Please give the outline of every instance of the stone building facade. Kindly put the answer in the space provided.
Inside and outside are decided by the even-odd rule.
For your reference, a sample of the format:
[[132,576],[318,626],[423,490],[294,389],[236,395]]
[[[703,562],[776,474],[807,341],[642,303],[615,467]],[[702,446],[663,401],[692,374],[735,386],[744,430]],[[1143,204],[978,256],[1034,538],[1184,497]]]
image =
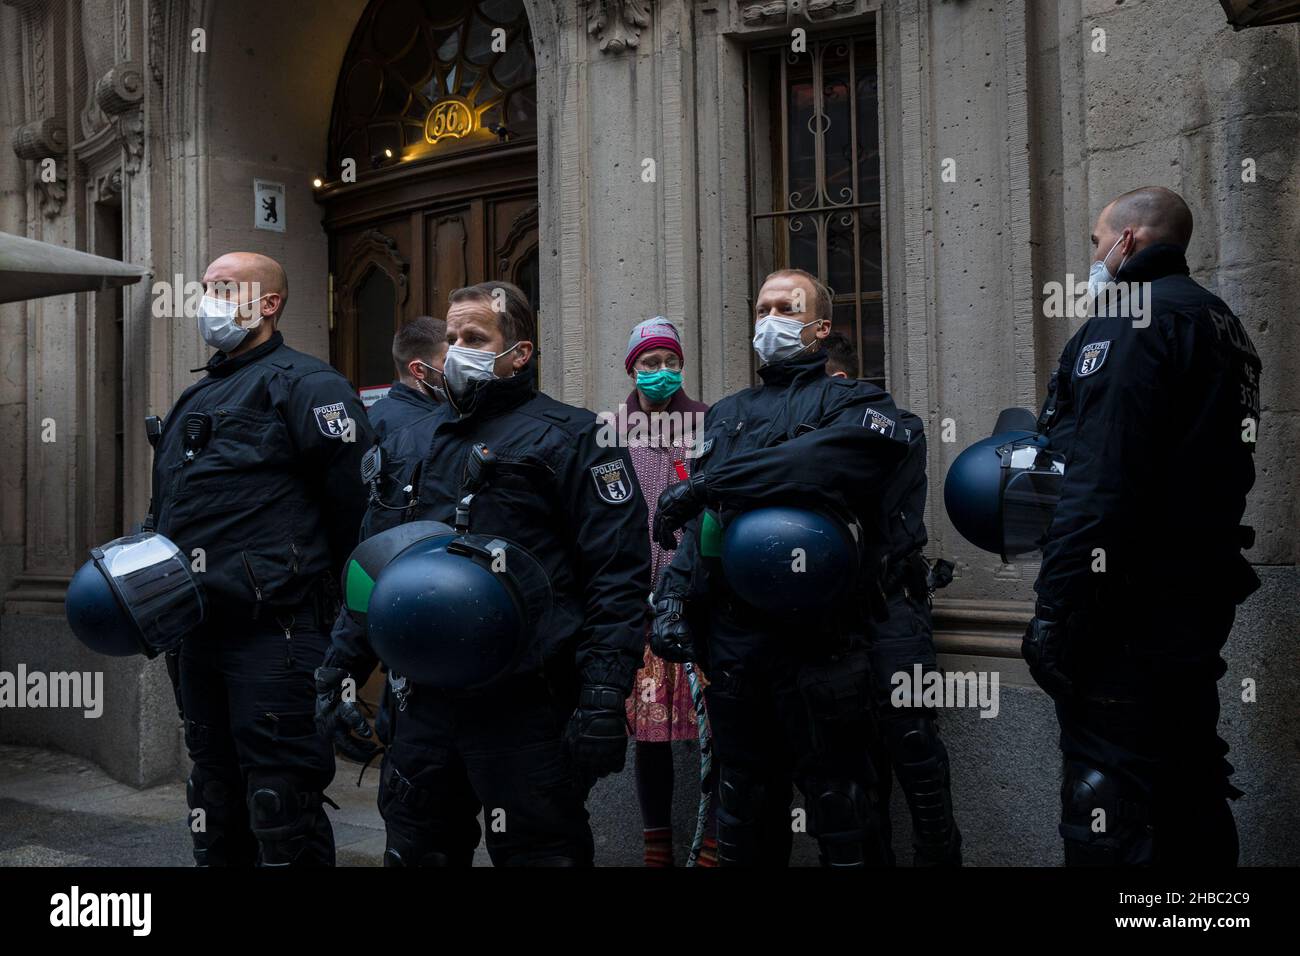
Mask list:
[[[62,590],[90,546],[120,534],[147,510],[150,455],[141,419],[165,412],[207,356],[192,319],[157,315],[156,283],[199,279],[209,259],[234,248],[265,252],[285,263],[292,289],[283,329],[291,345],[330,358],[363,386],[394,322],[439,308],[452,284],[503,275],[530,286],[540,308],[543,388],[560,399],[598,409],[613,407],[629,388],[620,362],[631,324],[660,313],[684,328],[689,391],[711,401],[752,381],[750,308],[756,274],[793,261],[834,277],[837,323],[859,340],[865,375],[879,379],[930,427],[930,555],[957,559],[957,578],[935,604],[944,664],[1001,674],[999,717],[944,713],[958,812],[974,863],[1051,862],[1057,860],[1055,721],[1018,659],[1019,634],[1032,609],[1033,564],[1006,566],[957,537],[937,503],[948,463],[1010,404],[1036,408],[1059,351],[1082,319],[1045,315],[1045,285],[1087,275],[1090,224],[1108,199],[1137,185],[1163,184],[1185,195],[1197,219],[1188,264],[1240,314],[1265,360],[1256,483],[1246,518],[1258,531],[1250,557],[1265,585],[1240,609],[1223,686],[1223,732],[1235,750],[1244,862],[1294,862],[1296,700],[1300,678],[1293,647],[1300,628],[1299,365],[1300,361],[1300,26],[1231,31],[1215,0],[444,0],[0,0],[0,229],[144,265],[148,279],[123,290],[0,305],[0,669],[105,669],[110,705],[98,722],[53,711],[0,711],[0,740],[70,749],[138,786],[176,775],[184,765],[169,687],[160,663],[91,660],[63,624]],[[441,67],[413,63],[410,44],[437,42],[474,15],[528,48],[494,73],[468,52],[472,29],[435,51]],[[277,231],[256,227],[255,180],[280,184]],[[461,79],[489,73],[504,102],[466,120],[487,85]],[[423,138],[410,122],[421,86],[430,111]],[[811,207],[789,185],[807,174],[822,197]],[[1241,701],[1246,679],[1257,683],[1257,700]],[[356,182],[344,176],[343,159],[357,160]]]

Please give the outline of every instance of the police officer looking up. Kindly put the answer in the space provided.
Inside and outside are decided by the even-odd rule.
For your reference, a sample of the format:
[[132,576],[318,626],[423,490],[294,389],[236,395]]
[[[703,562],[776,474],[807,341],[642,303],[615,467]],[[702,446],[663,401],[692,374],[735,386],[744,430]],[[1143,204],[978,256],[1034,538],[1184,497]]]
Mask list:
[[[1067,342],[1039,420],[1053,451],[1064,455],[1064,472],[1037,579],[1037,608],[1021,649],[1037,682],[1055,699],[1064,761],[1061,828],[1067,865],[1235,865],[1239,846],[1228,798],[1241,795],[1229,782],[1228,745],[1217,735],[1218,680],[1227,669],[1221,657],[1238,605],[1259,583],[1240,551],[1253,543],[1253,531],[1239,525],[1254,478],[1253,457],[1258,420],[1260,360],[1239,320],[1222,300],[1191,279],[1185,256],[1193,219],[1183,198],[1163,187],[1145,187],[1122,195],[1102,209],[1093,230],[1093,286],[1116,280],[1128,296],[1098,297],[1095,315]],[[1125,308],[1137,296],[1144,309]]]
[[207,374],[182,393],[166,418],[155,451],[150,522],[190,558],[208,604],[208,620],[183,640],[178,674],[187,748],[194,764],[187,786],[195,861],[200,865],[333,865],[333,833],[321,806],[334,769],[331,747],[314,729],[312,669],[324,652],[339,572],[354,543],[365,500],[357,469],[371,436],[362,406],[350,384],[328,364],[288,347],[277,327],[288,299],[288,282],[278,262],[256,253],[232,253],[215,260],[206,272],[198,322],[205,342],[218,350],[203,369]]

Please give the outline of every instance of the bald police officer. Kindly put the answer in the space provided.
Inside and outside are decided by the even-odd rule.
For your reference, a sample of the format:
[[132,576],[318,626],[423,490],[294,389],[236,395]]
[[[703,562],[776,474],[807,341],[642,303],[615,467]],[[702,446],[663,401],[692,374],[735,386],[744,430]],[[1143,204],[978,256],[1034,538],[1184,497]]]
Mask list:
[[1102,210],[1094,227],[1091,285],[1098,295],[1095,313],[1066,344],[1039,422],[1066,463],[1061,494],[1044,548],[1035,616],[1022,648],[1035,679],[1055,698],[1064,762],[1061,829],[1067,865],[1236,864],[1238,839],[1227,798],[1241,795],[1228,781],[1227,744],[1217,735],[1218,681],[1227,668],[1220,656],[1239,604],[1259,583],[1240,551],[1251,544],[1253,533],[1239,525],[1252,484],[1261,362],[1241,323],[1223,301],[1190,279],[1185,252],[1192,233],[1192,215],[1183,199],[1167,188],[1147,187],[1121,195]]
[[333,865],[335,843],[321,801],[335,769],[330,744],[314,731],[312,670],[325,651],[339,572],[355,541],[366,497],[358,477],[361,456],[370,443],[369,426],[356,392],[338,372],[320,360],[289,348],[278,329],[288,298],[288,281],[280,264],[260,254],[232,253],[215,260],[205,273],[199,324],[204,340],[217,351],[204,368],[206,375],[184,391],[168,414],[155,450],[151,522],[193,560],[209,606],[206,624],[185,638],[179,659],[179,683],[187,747],[194,766],[187,784],[195,862],[201,866]]

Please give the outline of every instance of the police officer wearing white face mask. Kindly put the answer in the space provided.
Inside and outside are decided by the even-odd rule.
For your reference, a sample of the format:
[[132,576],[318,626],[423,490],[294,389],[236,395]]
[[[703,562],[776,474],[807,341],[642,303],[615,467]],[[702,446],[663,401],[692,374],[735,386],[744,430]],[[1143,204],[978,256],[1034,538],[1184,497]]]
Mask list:
[[167,415],[155,447],[150,523],[192,559],[209,608],[207,622],[184,639],[177,675],[188,749],[194,764],[187,786],[190,808],[203,811],[204,828],[191,828],[196,862],[202,866],[334,864],[333,835],[321,804],[335,768],[329,742],[314,731],[312,671],[324,652],[342,565],[354,545],[366,498],[359,476],[360,458],[371,442],[370,429],[357,394],[343,376],[323,361],[289,348],[277,328],[288,298],[287,280],[279,263],[260,254],[232,253],[218,258],[206,271],[197,324],[206,343],[218,350],[204,368],[205,376],[185,390]]
[[[803,790],[809,812],[809,830],[818,840],[825,866],[864,866],[887,862],[870,751],[871,684],[864,602],[854,595],[794,613],[759,609],[743,598],[722,558],[729,526],[747,513],[770,506],[820,511],[858,529],[857,545],[869,549],[881,495],[899,478],[899,465],[909,449],[908,426],[888,394],[868,383],[828,376],[821,343],[831,330],[831,292],[814,277],[798,269],[770,274],[758,294],[754,342],[761,384],[722,399],[708,411],[699,459],[689,479],[670,486],[659,499],[654,532],[662,547],[675,548],[674,532],[684,527],[676,556],[658,584],[651,648],[667,660],[698,660],[710,681],[706,694],[714,738],[714,766],[719,768],[718,857],[720,865],[784,865],[790,850],[790,778]],[[827,590],[854,574],[852,567],[810,565],[802,570]],[[853,595],[866,591],[879,571],[863,559]]]
[[[642,661],[646,598],[651,582],[646,507],[626,448],[602,446],[600,423],[592,412],[555,401],[537,390],[535,315],[523,290],[507,282],[489,281],[450,293],[443,381],[447,410],[427,420],[424,454],[402,501],[373,502],[365,524],[376,532],[404,521],[455,522],[475,450],[481,445],[494,456],[465,510],[471,532],[505,538],[535,556],[548,578],[553,605],[545,627],[498,682],[478,687],[432,686],[389,674],[392,743],[385,755],[378,803],[388,831],[384,862],[389,867],[470,866],[481,834],[477,816],[506,823],[486,827],[486,845],[494,865],[591,866],[595,848],[584,802],[595,779],[623,769],[627,748],[625,702]],[[340,698],[341,681],[350,675],[359,685],[377,663],[365,628],[341,615],[319,674],[319,716],[328,733],[359,728]]]
[[1221,656],[1239,605],[1260,583],[1241,551],[1252,546],[1255,531],[1240,524],[1255,477],[1255,429],[1259,426],[1261,359],[1242,322],[1223,300],[1191,278],[1186,253],[1193,234],[1193,214],[1181,195],[1154,185],[1127,192],[1104,206],[1093,227],[1093,278],[1117,282],[1124,295],[1103,296],[1061,353],[1038,424],[1063,462],[1063,476],[1036,583],[1037,609],[1021,645],[1031,673],[1056,704],[1063,758],[1060,831],[1067,865],[1231,866],[1237,863],[1238,839],[1229,800],[1242,795],[1229,781],[1228,744],[1218,735],[1219,681],[1228,667]]

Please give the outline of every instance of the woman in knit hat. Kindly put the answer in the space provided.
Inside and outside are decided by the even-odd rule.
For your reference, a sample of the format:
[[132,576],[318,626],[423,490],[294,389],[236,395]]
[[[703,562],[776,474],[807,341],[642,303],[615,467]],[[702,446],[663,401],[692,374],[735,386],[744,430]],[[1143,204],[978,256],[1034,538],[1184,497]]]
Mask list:
[[[651,520],[661,493],[671,484],[688,477],[692,465],[691,442],[702,439],[702,421],[708,405],[689,398],[682,387],[683,350],[677,328],[666,318],[656,317],[638,324],[632,331],[625,357],[625,369],[635,385],[618,417]],[[698,739],[698,726],[689,683],[681,664],[665,662],[652,653],[647,642],[643,663],[627,706],[636,741],[635,770],[645,836],[645,866],[673,866],[671,815],[674,767],[671,744],[673,740]],[[652,580],[655,584],[674,554],[657,545],[647,526],[651,541]],[[711,826],[697,865],[714,865],[716,854]]]

